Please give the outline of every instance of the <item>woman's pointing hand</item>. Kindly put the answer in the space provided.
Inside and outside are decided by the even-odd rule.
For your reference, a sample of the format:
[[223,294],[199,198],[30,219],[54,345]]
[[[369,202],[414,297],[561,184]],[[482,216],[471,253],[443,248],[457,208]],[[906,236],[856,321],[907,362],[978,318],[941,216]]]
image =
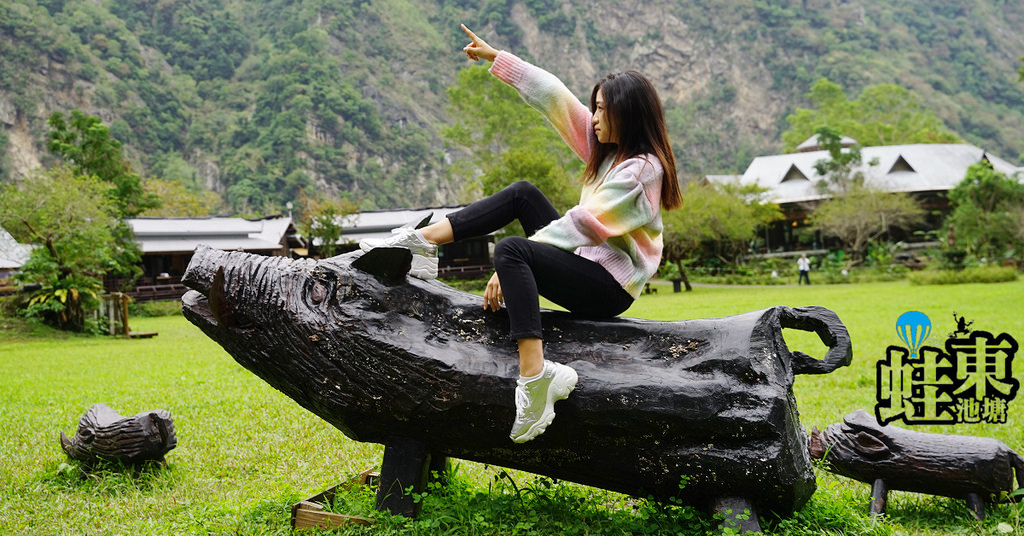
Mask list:
[[469,59],[474,61],[481,59],[493,62],[498,52],[479,37],[463,24],[461,27],[471,39],[471,43],[465,46],[463,49]]

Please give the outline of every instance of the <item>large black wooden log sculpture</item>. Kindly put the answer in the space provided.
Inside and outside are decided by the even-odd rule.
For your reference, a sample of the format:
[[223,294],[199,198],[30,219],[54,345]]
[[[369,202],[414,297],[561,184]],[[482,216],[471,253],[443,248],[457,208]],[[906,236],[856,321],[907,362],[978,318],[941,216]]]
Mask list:
[[[435,282],[407,278],[408,251],[379,249],[364,256],[358,252],[318,261],[223,252],[199,246],[183,279],[193,290],[183,297],[185,316],[225,348],[242,365],[355,440],[386,444],[381,493],[420,482],[431,457],[448,456],[511,467],[626,493],[663,499],[677,497],[692,505],[758,508],[786,515],[801,507],[814,491],[815,482],[792,390],[794,374],[824,373],[849,363],[852,353],[846,329],[832,312],[818,307],[799,308],[777,307],[727,318],[670,322],[627,319],[593,320],[548,310],[543,313],[547,357],[577,369],[579,386],[567,400],[556,404],[557,419],[541,437],[518,446],[507,437],[514,418],[513,391],[518,369],[516,345],[508,339],[507,314],[483,311],[481,298]],[[816,331],[830,348],[823,361],[786,349],[782,327]],[[410,458],[416,461],[404,470],[398,464]],[[384,275],[371,275],[355,265]]]
[[69,438],[61,431],[60,438],[62,448],[69,457],[81,461],[88,467],[102,461],[115,462],[130,465],[137,465],[147,461],[163,462],[165,454],[177,446],[173,423],[168,411],[161,409],[143,412],[127,418],[102,403],[96,403],[81,417],[75,437]]
[[984,500],[999,500],[1000,493],[1012,491],[1015,470],[1018,486],[1024,487],[1024,460],[1001,441],[988,438],[909,431],[895,426],[879,426],[876,419],[862,409],[844,416],[844,422],[829,425],[824,432],[813,429],[810,440],[810,453],[812,457],[826,460],[832,472],[871,484],[873,488],[870,514],[876,515],[885,513],[888,490],[902,490],[964,499],[977,519],[984,519]]

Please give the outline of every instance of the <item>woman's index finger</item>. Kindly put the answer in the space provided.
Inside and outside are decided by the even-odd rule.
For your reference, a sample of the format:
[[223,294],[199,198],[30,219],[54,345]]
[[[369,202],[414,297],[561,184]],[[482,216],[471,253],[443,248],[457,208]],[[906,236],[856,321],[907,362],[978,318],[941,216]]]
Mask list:
[[479,39],[478,38],[465,24],[461,24],[461,27],[468,36],[475,42]]

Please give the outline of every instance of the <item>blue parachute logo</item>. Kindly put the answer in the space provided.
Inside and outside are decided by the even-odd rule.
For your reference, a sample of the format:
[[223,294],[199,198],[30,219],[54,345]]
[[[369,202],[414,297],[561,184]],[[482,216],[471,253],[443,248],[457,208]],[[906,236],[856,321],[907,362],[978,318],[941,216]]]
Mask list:
[[930,334],[931,330],[931,322],[928,316],[923,313],[916,311],[908,311],[903,314],[897,319],[896,326],[898,335],[904,342],[910,350],[912,357],[917,357],[919,349]]

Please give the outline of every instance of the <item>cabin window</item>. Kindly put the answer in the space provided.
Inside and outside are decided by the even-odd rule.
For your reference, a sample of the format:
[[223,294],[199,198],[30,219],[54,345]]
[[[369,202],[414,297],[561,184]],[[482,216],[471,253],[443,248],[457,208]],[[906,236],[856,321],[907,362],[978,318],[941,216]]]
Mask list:
[[789,169],[783,178],[781,182],[785,182],[793,180],[802,180],[809,181],[808,177],[804,173],[799,170],[795,164],[791,164]]
[[889,174],[900,171],[917,172],[907,161],[902,155],[899,155],[894,163],[888,172]]

